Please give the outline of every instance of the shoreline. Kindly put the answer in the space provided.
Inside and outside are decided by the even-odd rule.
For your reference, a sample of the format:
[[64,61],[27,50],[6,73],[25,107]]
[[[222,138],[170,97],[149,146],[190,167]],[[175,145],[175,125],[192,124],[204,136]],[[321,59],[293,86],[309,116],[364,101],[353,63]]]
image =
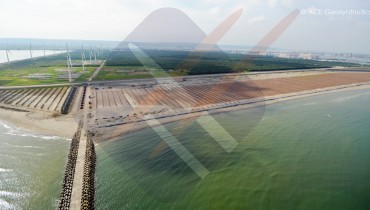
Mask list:
[[[338,86],[321,89],[316,89],[308,91],[301,92],[297,92],[281,95],[270,96],[266,97],[262,100],[255,102],[250,102],[242,104],[238,104],[225,107],[222,107],[210,110],[206,110],[192,113],[177,115],[170,116],[156,119],[162,125],[171,123],[183,120],[191,120],[207,114],[219,114],[248,109],[269,105],[286,101],[320,95],[342,92],[358,90],[363,90],[370,89],[370,83],[359,83],[350,85]],[[115,141],[121,139],[122,136],[134,133],[150,127],[147,122],[149,119],[138,122],[131,123],[100,128],[104,132],[100,132],[101,139],[97,140],[96,136],[93,138],[98,145],[100,142],[111,141]],[[109,133],[109,135],[105,134]]]
[[[4,106],[0,106],[0,121],[14,128],[19,129],[32,135],[33,134],[39,136],[60,137],[68,139],[72,139],[75,132],[77,130],[78,124],[71,114],[52,117],[50,112],[36,110],[32,111],[24,110],[20,110],[10,107]],[[206,114],[218,114],[253,108],[268,105],[285,101],[332,93],[366,89],[370,89],[370,83],[358,83],[356,84],[338,86],[321,89],[317,89],[301,92],[296,92],[280,95],[269,96],[253,101],[243,100],[245,101],[238,101],[230,105],[219,105],[213,108],[198,111],[191,113],[185,113],[156,118],[160,124],[166,124],[183,120],[190,120]],[[150,127],[147,122],[149,119],[141,121],[124,124],[112,125],[99,128],[93,127],[90,129],[98,134],[93,137],[96,144],[105,141],[115,141],[125,135],[139,131],[144,129]]]
[[72,139],[74,134],[77,129],[77,124],[71,116],[60,116],[55,118],[51,117],[51,113],[40,111],[21,111],[1,106],[0,109],[0,121],[4,124],[21,131],[30,135],[50,137],[58,137],[68,139]]

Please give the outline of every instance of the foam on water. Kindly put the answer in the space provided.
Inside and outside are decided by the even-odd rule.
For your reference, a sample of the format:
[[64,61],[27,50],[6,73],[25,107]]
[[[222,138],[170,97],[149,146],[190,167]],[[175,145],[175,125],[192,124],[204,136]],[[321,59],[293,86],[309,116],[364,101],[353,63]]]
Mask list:
[[65,161],[68,154],[69,142],[64,138],[56,136],[50,136],[28,132],[11,125],[4,122],[0,121],[0,209],[56,209],[55,200],[58,199],[61,188],[61,182],[63,175]]
[[5,210],[15,209],[15,207],[6,201],[0,198],[0,209]]
[[[6,172],[10,172],[14,170],[10,169],[0,168],[0,173]],[[0,192],[1,194],[1,190]]]
[[22,194],[13,192],[5,191],[0,191],[0,196],[5,197],[17,197],[22,196],[20,195]]
[[47,140],[57,140],[62,139],[71,140],[66,138],[58,136],[51,136],[29,132],[23,130],[10,125],[5,123],[2,121],[0,121],[0,126],[4,127],[7,130],[6,134],[5,132],[4,134],[16,136],[28,137],[37,138],[41,138]]
[[364,93],[360,93],[351,95],[338,98],[332,100],[331,102],[340,103],[341,103],[355,99],[361,97],[366,96],[370,94],[370,92],[366,92]]

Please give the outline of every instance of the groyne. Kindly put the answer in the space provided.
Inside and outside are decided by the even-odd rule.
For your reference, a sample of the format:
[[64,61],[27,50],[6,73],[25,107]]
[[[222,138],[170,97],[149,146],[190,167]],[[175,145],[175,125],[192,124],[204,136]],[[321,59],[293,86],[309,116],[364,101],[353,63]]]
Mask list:
[[73,184],[74,176],[76,167],[76,163],[78,152],[79,144],[81,133],[81,122],[80,124],[77,131],[73,137],[71,142],[70,149],[68,157],[63,181],[62,186],[62,191],[60,196],[60,200],[58,208],[60,210],[68,210],[70,206]]
[[[60,196],[60,200],[58,208],[59,210],[78,209],[94,209],[95,207],[94,201],[95,191],[95,174],[96,156],[94,144],[92,137],[93,133],[83,130],[82,122],[81,124],[80,122],[79,127],[72,140],[65,171],[65,173],[62,185],[62,191]],[[82,150],[85,153],[81,153]]]
[[93,133],[89,132],[87,134],[87,141],[85,159],[84,172],[83,183],[82,192],[81,205],[81,209],[86,210],[94,209],[95,183],[95,173],[96,159],[96,155],[94,145],[92,138]]
[[63,104],[61,109],[61,113],[64,114],[68,114],[72,101],[76,93],[77,89],[77,87],[73,86],[72,86],[70,91],[67,96],[66,99]]

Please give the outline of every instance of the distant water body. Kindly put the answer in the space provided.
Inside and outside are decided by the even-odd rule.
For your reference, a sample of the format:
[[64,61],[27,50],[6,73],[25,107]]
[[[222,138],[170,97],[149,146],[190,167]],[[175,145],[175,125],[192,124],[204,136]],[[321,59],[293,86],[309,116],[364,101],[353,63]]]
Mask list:
[[[196,123],[184,128],[185,123],[174,123],[166,125],[169,130],[180,131],[176,136],[183,146],[195,156],[210,172],[204,179],[200,179],[177,155],[162,142],[156,133],[149,129],[125,136],[116,141],[100,143],[97,147],[97,182],[96,203],[97,209],[304,209],[369,209],[370,202],[370,90],[358,90],[327,94],[273,104],[266,107],[264,117],[245,138],[239,140],[239,144],[233,152],[227,153]],[[221,114],[216,117],[226,125],[231,125],[235,129],[248,129],[244,119],[252,118],[257,109],[250,109]]]
[[[11,50],[9,54],[9,60],[12,61],[16,61],[20,60],[29,59],[31,58],[31,55],[29,50]],[[33,58],[40,57],[44,56],[44,50],[32,50],[32,56]],[[5,63],[7,62],[7,58],[6,51],[4,50],[0,50],[0,63]],[[50,55],[63,53],[64,51],[56,50],[58,51],[50,50],[45,50],[45,55]]]
[[58,203],[59,195],[61,191],[61,181],[63,177],[65,163],[68,153],[69,141],[63,138],[33,134],[21,131],[0,121],[0,210],[17,209],[55,209]]

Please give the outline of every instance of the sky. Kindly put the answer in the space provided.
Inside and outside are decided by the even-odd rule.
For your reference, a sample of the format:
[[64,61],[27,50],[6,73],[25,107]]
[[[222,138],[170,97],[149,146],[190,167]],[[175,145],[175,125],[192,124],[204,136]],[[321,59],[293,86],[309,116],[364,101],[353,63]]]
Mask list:
[[[192,19],[207,35],[232,13],[239,9],[243,9],[243,14],[234,25],[219,42],[219,44],[254,46],[265,35],[281,20],[296,8],[302,12],[271,47],[300,51],[313,51],[359,53],[370,54],[370,44],[369,40],[370,28],[370,1],[362,0],[276,0],[181,0],[144,0],[138,1],[126,0],[0,0],[0,38],[36,38],[59,39],[106,40],[120,41],[125,39],[149,14],[158,9],[166,7],[176,8],[182,11]],[[358,12],[365,11],[365,14],[337,14],[350,10]]]

